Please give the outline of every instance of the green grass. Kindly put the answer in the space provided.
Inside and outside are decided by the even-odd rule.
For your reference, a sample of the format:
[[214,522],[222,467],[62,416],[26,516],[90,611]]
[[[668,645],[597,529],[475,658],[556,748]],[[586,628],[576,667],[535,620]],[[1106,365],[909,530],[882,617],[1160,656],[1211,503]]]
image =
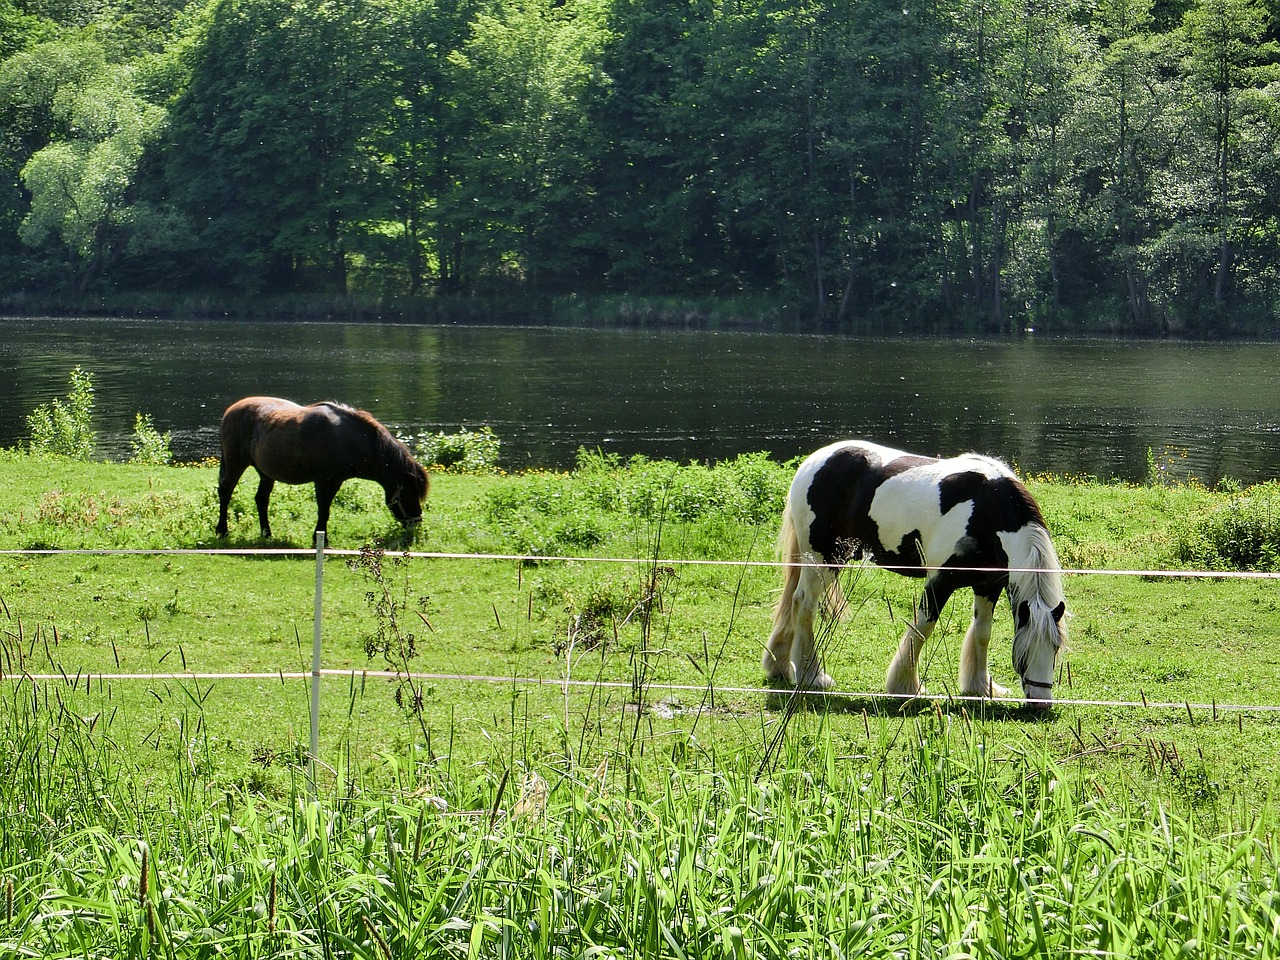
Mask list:
[[[813,956],[1276,956],[1280,949],[1276,783],[1280,715],[1224,705],[1280,703],[1280,586],[1271,581],[1072,576],[1068,699],[1220,704],[1220,709],[1063,706],[1037,721],[1010,704],[932,704],[905,712],[874,698],[815,698],[796,706],[763,684],[758,663],[778,585],[768,561],[789,470],[758,456],[708,468],[587,456],[572,474],[434,477],[425,530],[405,544],[373,484],[348,483],[334,505],[330,546],[350,549],[386,537],[387,552],[325,562],[324,666],[353,672],[323,680],[319,795],[310,795],[308,681],[281,676],[309,670],[315,566],[310,558],[207,555],[0,555],[0,956]],[[213,540],[215,469],[79,463],[0,452],[0,549],[138,549],[260,546],[248,479],[237,494],[228,543]],[[1068,568],[1188,569],[1217,548],[1222,511],[1256,531],[1242,493],[1187,486],[1124,487],[1048,478],[1031,481]],[[880,570],[849,575],[855,613],[827,630],[827,666],[844,690],[876,692],[918,585]],[[310,489],[276,487],[271,547],[308,547],[315,513]],[[938,692],[951,685],[968,611],[958,597],[924,655],[926,682]],[[509,677],[508,682],[372,680],[359,672],[408,666],[421,672]],[[402,559],[405,545],[418,551],[540,555],[540,561]],[[991,652],[998,678],[1008,680],[1008,618],[1002,610]],[[262,672],[271,679],[199,680],[194,673]],[[635,563],[544,559],[554,556],[635,558]],[[174,679],[104,679],[165,671]],[[618,685],[561,687],[564,678]]]

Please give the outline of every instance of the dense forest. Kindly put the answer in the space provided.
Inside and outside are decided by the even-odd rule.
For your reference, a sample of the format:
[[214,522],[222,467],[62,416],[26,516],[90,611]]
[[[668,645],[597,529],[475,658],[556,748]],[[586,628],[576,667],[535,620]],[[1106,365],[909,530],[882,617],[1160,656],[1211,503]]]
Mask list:
[[637,298],[735,302],[758,322],[854,332],[1002,333],[1024,330],[1218,336],[1280,333],[1280,59],[1275,0],[144,0],[0,0],[0,307],[37,309],[49,303],[231,303],[286,297],[426,310],[434,303],[614,304]]

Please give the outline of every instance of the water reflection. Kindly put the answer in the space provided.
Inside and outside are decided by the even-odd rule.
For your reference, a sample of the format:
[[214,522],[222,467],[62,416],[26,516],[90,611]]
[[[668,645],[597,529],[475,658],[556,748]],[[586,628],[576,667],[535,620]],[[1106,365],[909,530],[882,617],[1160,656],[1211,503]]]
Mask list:
[[25,416],[38,404],[65,393],[69,369],[79,362],[96,375],[99,432],[106,455],[125,455],[135,412],[144,411],[174,436],[174,451],[187,460],[216,454],[219,414],[234,399],[257,392],[307,400],[335,398],[365,407],[394,428],[407,432],[490,425],[501,436],[507,467],[567,467],[581,445],[620,454],[707,460],[763,449],[782,459],[800,455],[838,437],[860,436],[925,452],[986,451],[1013,460],[1023,469],[1141,480],[1147,470],[1147,451],[1186,450],[1185,469],[1208,481],[1227,475],[1249,482],[1280,475],[1280,404],[1273,383],[1280,347],[1273,344],[1200,344],[1025,340],[1015,342],[848,339],[744,334],[305,324],[177,323],[154,321],[0,320],[5,329],[0,376],[0,444],[11,445],[25,434]]

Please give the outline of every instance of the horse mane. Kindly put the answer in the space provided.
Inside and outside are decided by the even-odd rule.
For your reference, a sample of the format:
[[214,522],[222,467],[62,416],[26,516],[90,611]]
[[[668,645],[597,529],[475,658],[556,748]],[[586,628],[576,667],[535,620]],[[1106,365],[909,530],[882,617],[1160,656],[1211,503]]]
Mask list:
[[381,423],[368,412],[345,403],[332,400],[318,401],[312,406],[321,407],[326,407],[354,418],[376,429],[382,427]]
[[312,406],[325,407],[340,412],[357,421],[370,430],[381,440],[390,439],[397,448],[403,448],[407,452],[407,447],[400,441],[379,421],[369,412],[338,401],[327,400],[318,402]]
[[1047,529],[1041,522],[1031,522],[1018,531],[1024,548],[1020,557],[1010,557],[1009,593],[1016,621],[1022,604],[1026,604],[1027,623],[1014,631],[1014,664],[1022,663],[1034,638],[1049,637],[1056,648],[1065,646],[1067,640],[1066,617],[1058,608],[1064,601],[1060,562]]
[[1021,511],[1025,511],[1034,522],[1044,530],[1044,538],[1048,543],[1048,550],[1053,556],[1056,566],[1056,553],[1048,536],[1046,523],[1039,505],[1025,485],[1015,477],[1013,483],[1014,497]]
[[429,493],[430,483],[429,475],[425,469],[413,456],[408,446],[398,438],[369,412],[338,401],[327,400],[318,402],[313,406],[323,406],[343,413],[351,417],[373,432],[379,445],[386,451],[393,451],[395,456],[395,465],[408,474],[412,474],[421,480],[422,488],[420,502],[425,500]]
[[1024,527],[1021,533],[1026,539],[1026,549],[1018,570],[1010,574],[1011,584],[1022,600],[1040,599],[1051,608],[1064,598],[1059,559],[1046,527],[1041,522],[1033,522]]

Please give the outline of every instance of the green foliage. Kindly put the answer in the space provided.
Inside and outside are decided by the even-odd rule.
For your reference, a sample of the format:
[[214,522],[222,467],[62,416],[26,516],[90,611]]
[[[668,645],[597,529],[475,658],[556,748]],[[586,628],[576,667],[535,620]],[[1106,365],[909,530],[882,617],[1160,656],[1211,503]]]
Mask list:
[[[225,283],[247,292],[344,294],[347,289],[347,249],[354,221],[393,203],[383,187],[384,168],[370,137],[381,131],[386,107],[396,97],[378,58],[387,35],[380,4],[362,1],[340,7],[287,0],[230,0],[208,6],[183,47],[184,82],[170,108],[171,136],[147,193],[161,217],[171,216],[173,249],[152,251],[192,284]],[[283,180],[272,172],[290,171]]]
[[571,552],[596,546],[622,527],[633,527],[637,522],[658,527],[666,523],[753,528],[776,521],[791,478],[791,470],[768,459],[767,454],[747,454],[711,466],[655,461],[638,455],[625,462],[615,455],[581,449],[576,470],[567,475],[537,473],[515,477],[489,494],[485,506],[486,514],[521,551],[536,555]]
[[173,458],[171,447],[171,434],[167,432],[161,433],[154,425],[151,415],[138,412],[135,417],[134,432],[130,442],[132,451],[129,462],[134,464],[160,466],[170,464]]
[[420,461],[429,467],[470,474],[497,473],[501,442],[488,425],[475,430],[462,427],[459,432],[451,434],[440,432],[421,432],[414,436],[402,438]]
[[0,276],[11,278],[0,294],[43,301],[62,291],[100,308],[104,290],[128,304],[161,288],[215,308],[260,293],[304,299],[318,313],[344,309],[352,292],[407,313],[434,313],[437,293],[460,294],[467,308],[544,320],[547,299],[559,296],[569,317],[590,313],[571,297],[598,293],[620,322],[708,323],[707,300],[737,296],[770,304],[750,324],[870,332],[1013,333],[1022,329],[1218,335],[1276,332],[1280,237],[1273,221],[1280,179],[1273,148],[1279,51],[1258,0],[1195,0],[1171,8],[1140,0],[1049,5],[949,0],[923,7],[790,0],[691,5],[593,0],[359,0],[339,6],[284,0],[102,4],[63,0],[32,9],[4,0],[0,4]]
[[1280,571],[1280,482],[1272,481],[1236,494],[1206,515],[1182,519],[1173,546],[1173,554],[1177,561],[1210,570],[1249,570]]
[[92,460],[96,439],[93,424],[94,392],[91,374],[78,365],[70,373],[69,392],[66,400],[55,398],[48,404],[41,404],[26,418],[30,436],[28,446],[31,452],[60,455],[78,460]]
[[132,93],[130,71],[116,67],[82,85],[63,87],[53,101],[54,119],[73,134],[54,141],[35,153],[22,169],[22,178],[32,197],[30,210],[19,231],[24,242],[37,247],[53,239],[65,245],[76,261],[85,264],[86,277],[100,269],[111,250],[109,232],[120,228],[128,219],[127,193],[144,150],[159,135],[165,120],[165,112]]

